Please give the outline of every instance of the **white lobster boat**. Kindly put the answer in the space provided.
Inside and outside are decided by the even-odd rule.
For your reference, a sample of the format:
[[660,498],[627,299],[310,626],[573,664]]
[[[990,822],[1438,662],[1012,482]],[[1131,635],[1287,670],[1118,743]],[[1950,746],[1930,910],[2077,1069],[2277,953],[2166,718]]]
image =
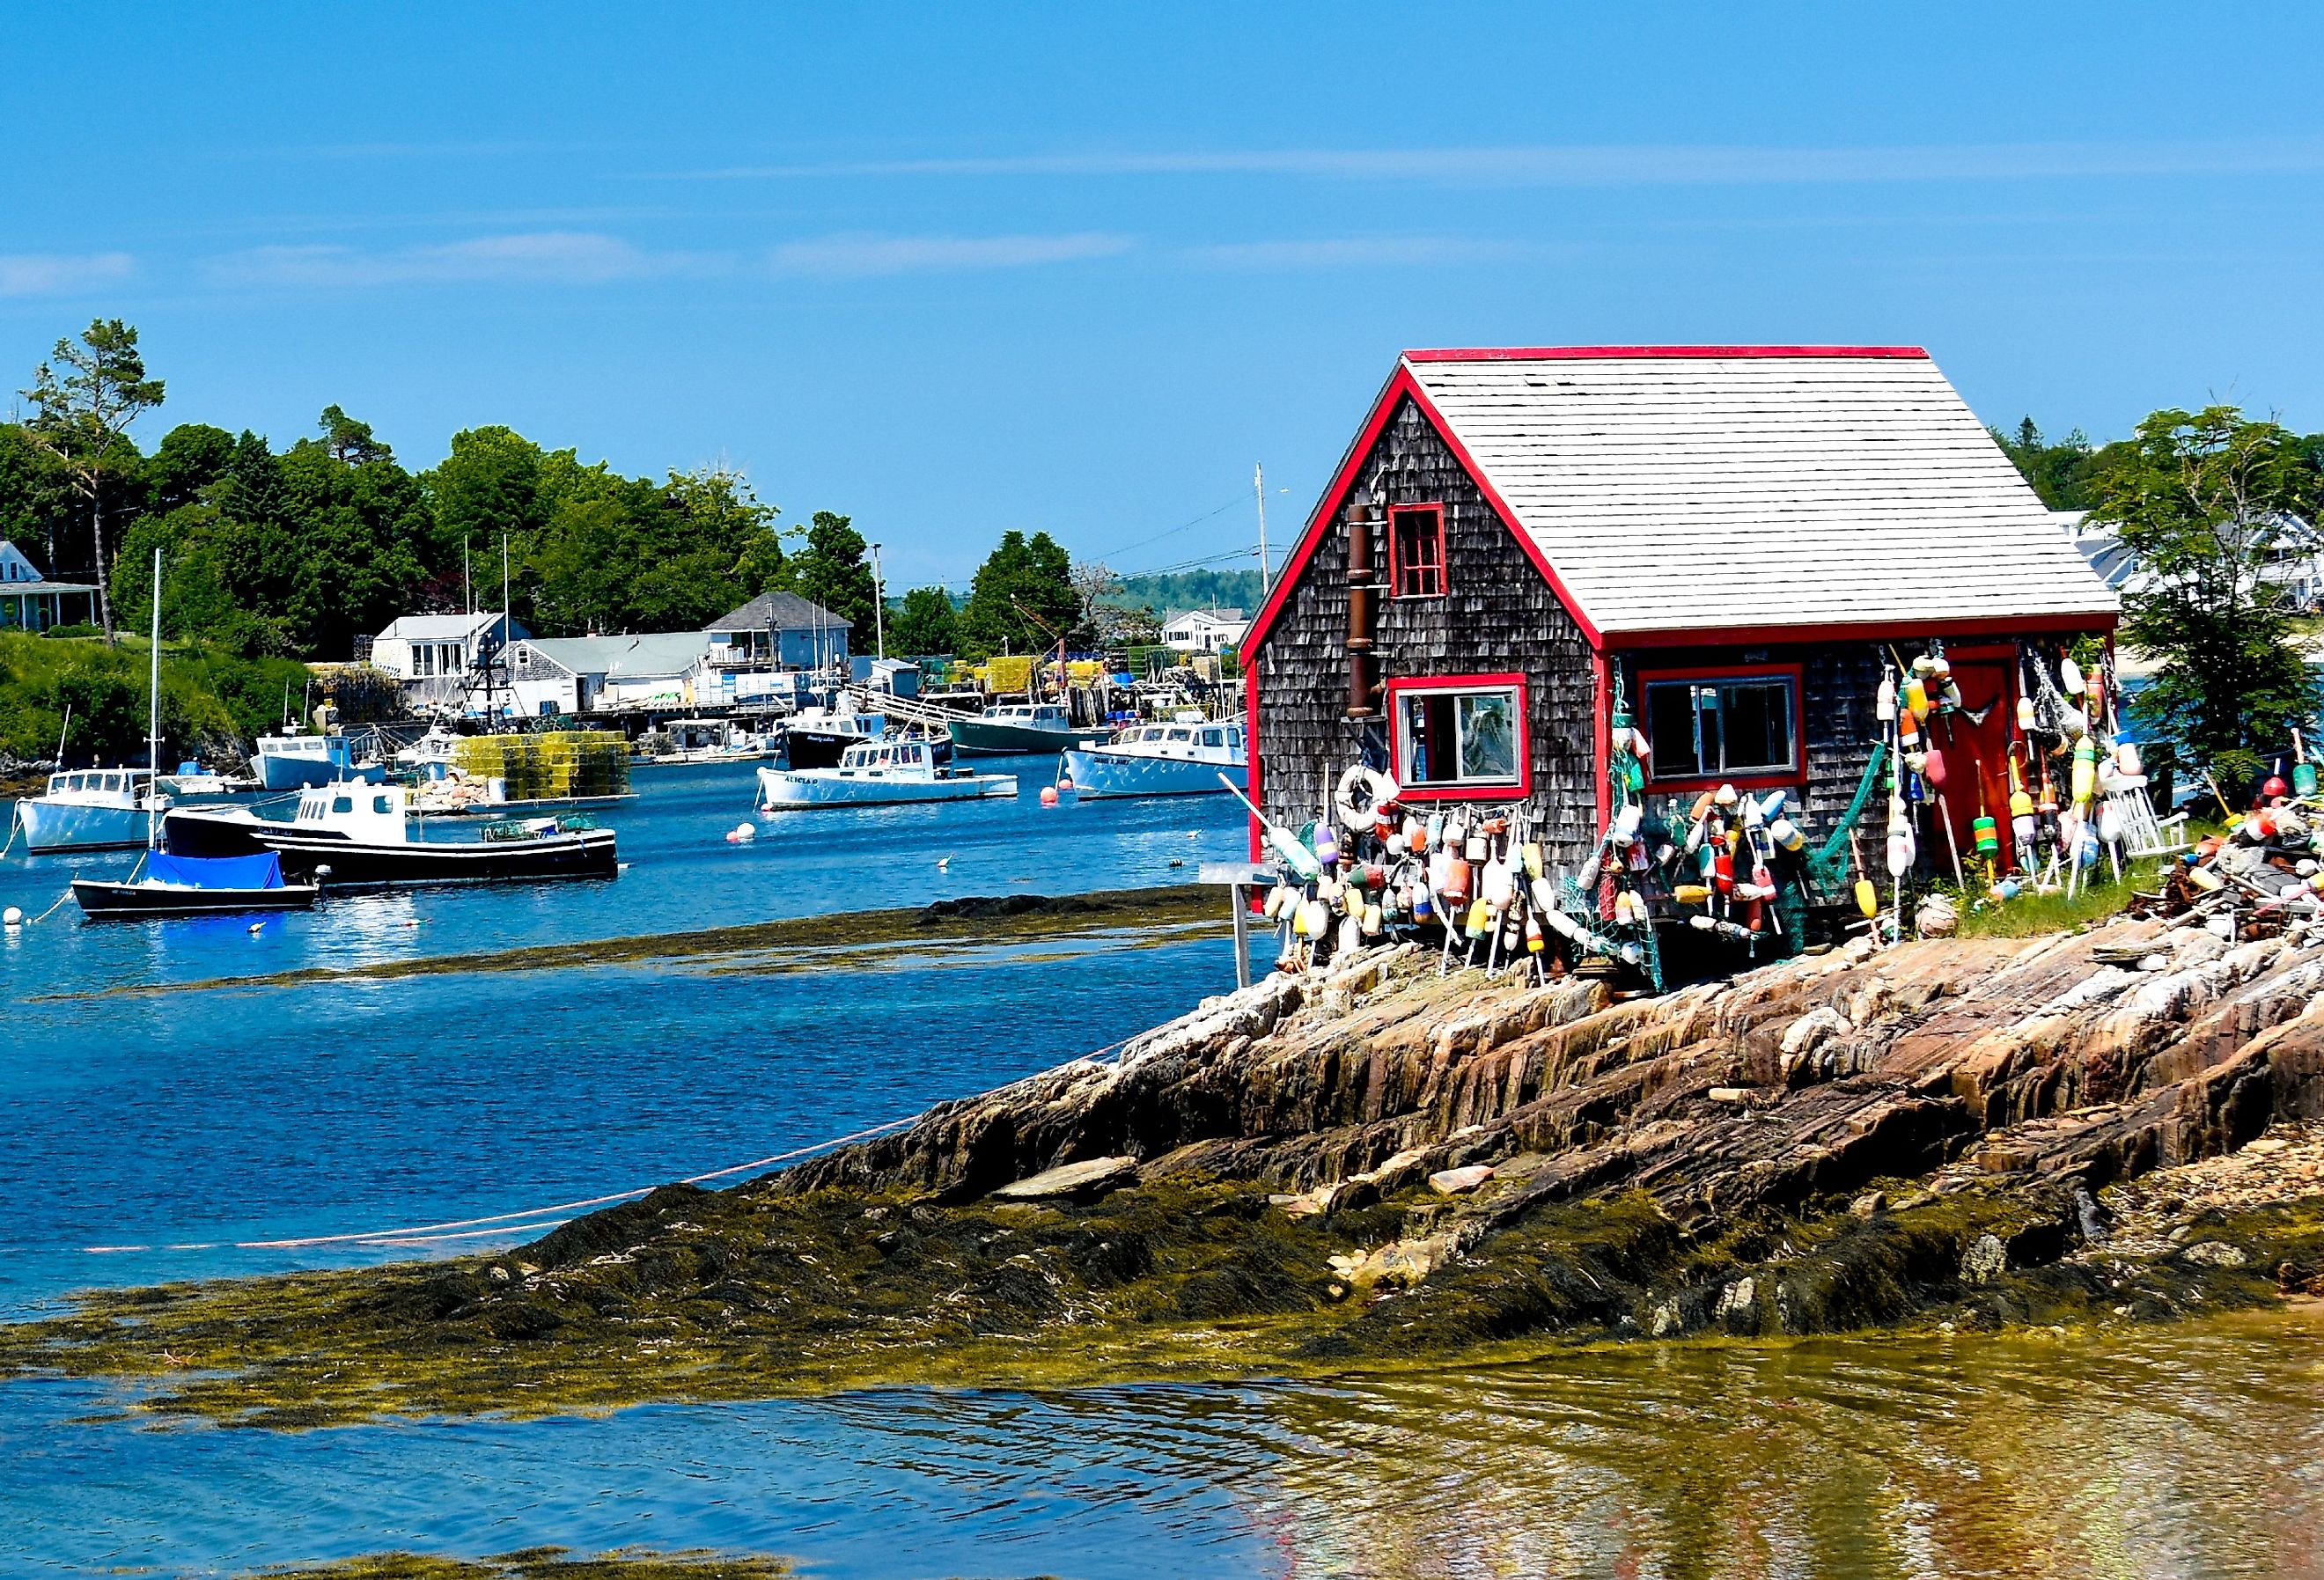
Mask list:
[[1012,775],[979,773],[968,769],[937,765],[930,744],[923,739],[862,743],[846,747],[835,767],[793,769],[760,768],[757,772],[760,809],[768,811],[799,808],[885,805],[1017,796],[1019,781]]
[[1123,729],[1108,746],[1068,750],[1060,755],[1061,774],[1083,798],[1159,796],[1221,793],[1228,788],[1247,789],[1248,766],[1244,730],[1240,724],[1215,722],[1137,725]]
[[171,805],[170,799],[153,790],[150,773],[144,769],[114,768],[61,772],[50,776],[44,794],[16,802],[16,818],[30,852],[119,849],[146,845],[155,819]]

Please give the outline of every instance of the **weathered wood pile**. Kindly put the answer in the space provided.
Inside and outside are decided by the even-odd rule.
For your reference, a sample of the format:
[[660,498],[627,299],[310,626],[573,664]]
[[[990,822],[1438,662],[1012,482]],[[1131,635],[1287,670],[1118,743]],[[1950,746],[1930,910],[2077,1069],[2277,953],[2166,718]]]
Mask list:
[[2324,1113],[2324,923],[2239,943],[2193,918],[2120,922],[2083,934],[2024,940],[1922,942],[1875,951],[1866,943],[1655,998],[1609,1003],[1603,985],[1576,982],[1536,989],[1462,972],[1443,979],[1408,947],[1375,950],[1324,977],[1276,976],[1139,1039],[1113,1063],[1087,1063],[936,1110],[912,1129],[788,1171],[776,1188],[906,1187],[965,1200],[1062,1165],[1111,1157],[1136,1160],[1148,1180],[1187,1171],[1273,1182],[1295,1211],[1350,1204],[1452,1169],[1493,1169],[1482,1231],[1544,1203],[1642,1187],[1682,1225],[1699,1226],[1743,1206],[1788,1206],[1886,1178],[1932,1177],[1939,1188],[1979,1178],[2051,1178],[2089,1192],[2149,1169],[2231,1151],[2274,1121]]

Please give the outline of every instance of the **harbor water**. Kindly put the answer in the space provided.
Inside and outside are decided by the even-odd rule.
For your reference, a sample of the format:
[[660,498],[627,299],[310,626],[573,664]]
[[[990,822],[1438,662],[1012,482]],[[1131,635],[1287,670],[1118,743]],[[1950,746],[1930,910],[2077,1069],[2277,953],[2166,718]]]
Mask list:
[[[591,1418],[396,1422],[294,1435],[102,1419],[125,1397],[115,1385],[34,1377],[0,1383],[0,1575],[226,1574],[398,1548],[471,1557],[543,1545],[768,1551],[849,1580],[932,1575],[2257,1575],[2324,1573],[2324,1317],[2298,1310],[2169,1329],[1582,1353],[1522,1368],[1238,1386],[1114,1388],[1051,1396],[907,1390],[761,1404],[649,1406]],[[207,986],[315,966],[366,966],[1009,892],[1047,893],[1190,881],[1199,862],[1241,856],[1242,818],[1226,797],[1039,807],[1047,763],[1028,761],[1019,800],[751,818],[748,763],[641,771],[639,799],[610,814],[627,868],[615,881],[348,896],[291,918],[88,926],[67,906],[0,942],[0,1307],[14,1317],[51,1309],[71,1288],[354,1262],[387,1253],[350,1244],[260,1249],[248,1244],[511,1212],[700,1173],[883,1123],[1107,1045],[1232,984],[1231,945],[1217,936],[1132,948],[1105,939],[880,949],[845,966],[721,956]],[[77,864],[14,855],[0,864],[0,904],[46,909]],[[134,858],[107,855],[77,864],[111,874]]]

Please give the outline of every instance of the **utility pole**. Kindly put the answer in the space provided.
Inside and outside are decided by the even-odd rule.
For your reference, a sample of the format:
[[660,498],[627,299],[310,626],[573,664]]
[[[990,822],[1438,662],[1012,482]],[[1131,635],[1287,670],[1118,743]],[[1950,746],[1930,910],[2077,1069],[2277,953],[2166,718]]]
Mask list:
[[884,590],[881,556],[881,544],[875,542],[870,545],[875,585],[875,653],[878,658],[884,660]]
[[1261,574],[1260,600],[1264,601],[1267,595],[1270,574],[1266,523],[1263,467],[1255,464],[1254,485],[1258,508],[1259,549]]
[[[510,638],[509,611],[510,607],[510,580],[508,536],[505,529],[503,533],[503,609],[500,615],[501,654],[505,654]],[[512,661],[510,668],[512,688],[512,703],[513,698],[513,671]],[[488,715],[492,707],[492,696],[488,688]]]
[[472,619],[475,613],[470,560],[470,553],[472,534],[464,535],[463,560],[464,603],[466,615]]

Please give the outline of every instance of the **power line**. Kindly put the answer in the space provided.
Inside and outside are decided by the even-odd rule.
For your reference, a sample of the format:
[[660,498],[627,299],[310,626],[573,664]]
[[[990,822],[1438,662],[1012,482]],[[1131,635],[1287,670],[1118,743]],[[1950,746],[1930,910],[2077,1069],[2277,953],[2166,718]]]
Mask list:
[[1242,496],[1240,493],[1216,507],[1178,526],[1140,541],[1102,553],[1098,558],[1102,559],[1157,542],[1209,521],[1242,503]]

